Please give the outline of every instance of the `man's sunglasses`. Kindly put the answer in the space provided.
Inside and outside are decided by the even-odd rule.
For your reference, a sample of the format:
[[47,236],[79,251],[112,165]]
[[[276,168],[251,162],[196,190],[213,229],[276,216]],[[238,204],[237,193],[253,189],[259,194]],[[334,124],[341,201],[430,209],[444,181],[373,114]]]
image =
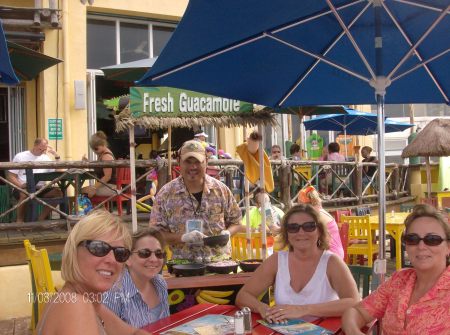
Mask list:
[[316,230],[317,226],[316,222],[312,221],[310,222],[306,222],[302,224],[294,223],[289,223],[286,225],[286,229],[288,233],[297,233],[299,232],[301,228],[306,232],[312,232]]
[[116,261],[122,263],[127,261],[131,254],[130,250],[124,247],[112,247],[107,243],[103,241],[97,240],[85,240],[79,244],[86,247],[89,252],[93,255],[97,257],[104,257],[112,250]]
[[152,254],[154,254],[156,258],[160,259],[164,259],[166,256],[166,252],[163,251],[159,249],[155,250],[151,250],[147,248],[143,248],[145,249],[140,249],[136,251],[133,251],[133,253],[136,253],[140,258],[145,259],[151,257]]
[[418,245],[423,239],[424,244],[428,246],[437,246],[441,244],[442,242],[446,240],[440,236],[435,234],[429,234],[425,236],[422,239],[418,234],[412,233],[411,234],[407,234],[403,236],[402,235],[402,240],[405,245],[413,246]]

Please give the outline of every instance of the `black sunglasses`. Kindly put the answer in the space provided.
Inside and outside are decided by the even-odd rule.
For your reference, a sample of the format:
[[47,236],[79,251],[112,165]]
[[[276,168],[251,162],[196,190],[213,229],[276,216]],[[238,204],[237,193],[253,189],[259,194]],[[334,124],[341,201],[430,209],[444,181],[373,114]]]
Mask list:
[[155,250],[151,250],[147,248],[143,248],[145,249],[140,249],[136,251],[133,251],[133,253],[137,253],[138,257],[145,259],[151,257],[152,254],[154,254],[156,258],[160,259],[164,259],[166,256],[166,252],[163,251],[159,249]]
[[294,223],[289,223],[286,225],[286,229],[288,233],[297,233],[299,232],[301,228],[306,232],[312,232],[316,230],[317,226],[316,222],[312,221],[310,222],[306,222],[302,224]]
[[426,246],[437,246],[441,244],[442,242],[446,240],[440,236],[435,234],[428,234],[422,238],[417,234],[413,233],[409,234],[407,234],[402,236],[402,240],[405,245],[418,245],[422,239]]
[[112,247],[107,243],[103,241],[97,240],[85,240],[79,244],[86,247],[89,252],[93,255],[97,257],[104,257],[112,250],[116,261],[122,263],[128,260],[131,254],[130,250],[124,247]]

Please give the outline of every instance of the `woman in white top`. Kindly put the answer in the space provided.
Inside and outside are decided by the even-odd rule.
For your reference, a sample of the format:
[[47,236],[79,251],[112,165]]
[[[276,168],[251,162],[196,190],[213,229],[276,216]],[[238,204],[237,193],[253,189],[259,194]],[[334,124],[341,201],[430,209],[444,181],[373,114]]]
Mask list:
[[[346,309],[355,305],[360,299],[355,282],[347,266],[340,257],[328,251],[329,245],[329,235],[325,226],[319,218],[319,213],[310,205],[296,205],[287,212],[282,220],[281,231],[282,242],[289,247],[289,251],[281,251],[271,256],[261,265],[238,293],[236,300],[238,306],[249,306],[253,312],[259,312],[262,317],[271,322],[283,322],[289,319],[298,318],[310,320],[319,317],[341,316]],[[271,285],[275,285],[275,300],[276,304],[272,307],[258,300],[258,296],[268,289]]]

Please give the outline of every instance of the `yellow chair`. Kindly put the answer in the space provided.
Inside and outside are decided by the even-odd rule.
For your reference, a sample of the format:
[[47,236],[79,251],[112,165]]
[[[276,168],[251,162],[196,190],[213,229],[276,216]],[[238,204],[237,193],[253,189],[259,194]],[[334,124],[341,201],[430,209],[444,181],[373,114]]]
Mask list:
[[[237,233],[231,237],[232,257],[233,260],[257,259],[261,259],[262,255],[262,239],[260,233],[253,233],[251,239],[251,254],[248,254],[247,245],[248,245],[246,233]],[[267,249],[273,248],[274,244],[274,237],[270,236],[267,236]]]
[[376,242],[372,233],[369,219],[370,215],[360,216],[350,216],[342,215],[341,218],[342,223],[348,223],[349,227],[348,235],[349,243],[347,250],[347,255],[366,255],[368,260],[368,266],[372,268],[373,262],[373,255],[378,254],[378,246]]
[[32,279],[32,294],[30,297],[32,304],[32,317],[31,328],[34,330],[44,309],[45,305],[49,300],[52,294],[56,292],[55,286],[53,281],[48,254],[46,249],[36,249],[34,245],[31,244],[29,240],[24,240],[24,245]]

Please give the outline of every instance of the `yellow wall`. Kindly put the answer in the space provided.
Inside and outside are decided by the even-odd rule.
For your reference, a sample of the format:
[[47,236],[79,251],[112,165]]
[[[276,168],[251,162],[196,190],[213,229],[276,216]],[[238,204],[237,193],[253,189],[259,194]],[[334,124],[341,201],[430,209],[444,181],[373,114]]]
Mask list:
[[[81,80],[86,84],[86,74],[87,54],[86,25],[88,13],[107,13],[166,20],[179,21],[184,12],[188,2],[187,0],[94,0],[94,6],[84,5],[78,0],[62,0],[58,2],[61,10],[61,23],[64,29],[46,29],[42,52],[49,56],[61,59],[65,62],[43,71],[37,79],[26,83],[26,95],[27,145],[31,147],[36,137],[48,137],[48,119],[58,117],[63,119],[63,140],[58,140],[58,152],[64,160],[80,160],[83,154],[87,152],[88,145],[87,126],[87,110],[74,110],[74,80]],[[11,0],[2,1],[2,5],[22,7],[34,7],[34,1],[28,0]],[[56,149],[56,140],[51,140],[50,145]],[[64,41],[67,41],[67,54],[64,54]],[[43,0],[43,6],[48,7],[48,0]],[[145,157],[149,156],[147,152],[143,152]],[[145,151],[149,148],[141,148]]]

